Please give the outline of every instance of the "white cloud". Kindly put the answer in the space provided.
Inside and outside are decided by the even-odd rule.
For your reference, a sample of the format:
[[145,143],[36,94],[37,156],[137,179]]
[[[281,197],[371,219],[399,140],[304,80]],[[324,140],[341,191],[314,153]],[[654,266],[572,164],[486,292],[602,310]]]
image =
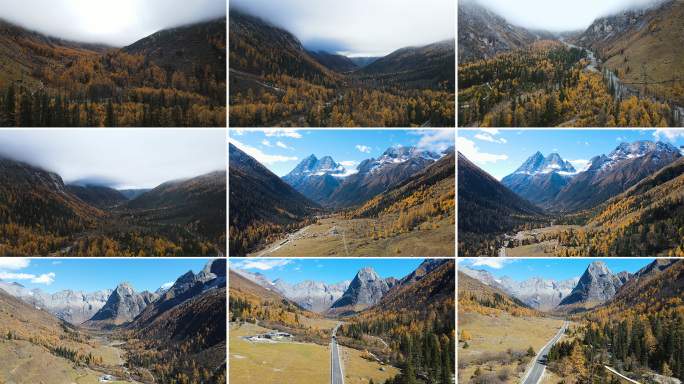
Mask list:
[[286,129],[271,128],[267,129],[263,129],[264,133],[268,137],[285,137],[296,138],[300,138],[303,136],[295,129]]
[[169,282],[164,284],[159,288],[165,289],[168,289],[174,285],[174,282]]
[[680,128],[675,128],[665,129],[661,128],[656,130],[653,135],[656,140],[661,140],[661,136],[665,138],[672,142],[673,142],[678,138],[684,138],[684,130]]
[[489,128],[484,128],[480,130],[484,132],[483,133],[475,135],[474,137],[484,141],[486,141],[503,144],[507,143],[506,139],[502,138],[498,140],[493,138],[492,136],[498,135],[500,133],[497,129]]
[[486,141],[503,144],[507,143],[507,140],[506,140],[502,138],[499,140],[497,140],[493,138],[487,134],[478,134],[474,136],[474,137],[484,141]]
[[0,271],[0,279],[11,280],[27,280],[35,278],[35,275],[31,274],[19,273],[15,273],[4,271]]
[[483,164],[489,162],[493,163],[500,160],[504,160],[508,159],[508,155],[499,155],[480,152],[478,147],[475,147],[474,142],[467,139],[463,137],[457,137],[457,150],[461,153],[472,162]]
[[474,137],[481,140],[485,141],[494,142],[499,142],[495,140],[490,136],[486,134],[476,134]]
[[499,134],[499,130],[494,128],[481,128],[480,130],[484,132],[488,133],[492,135],[496,135]]
[[368,147],[364,145],[356,145],[355,148],[356,148],[362,152],[369,153],[371,153],[370,152],[372,148]]
[[54,261],[53,260],[52,265],[57,265],[63,263],[60,261]]
[[54,281],[55,273],[51,272],[47,274],[42,274],[42,275],[36,278],[31,279],[32,283],[49,285]]
[[262,144],[268,146],[268,147],[272,147],[272,146],[268,140],[265,139],[261,141]]
[[260,260],[250,260],[235,262],[233,263],[236,268],[246,270],[251,269],[268,270],[281,267],[291,263],[293,261],[289,259],[264,259]]
[[503,268],[506,264],[510,264],[518,261],[517,259],[499,258],[482,258],[477,260],[471,265],[476,266],[487,266],[491,268],[498,269]]
[[263,153],[260,149],[249,146],[229,137],[228,141],[243,151],[247,154],[253,157],[258,161],[263,164],[272,164],[278,162],[284,162],[292,160],[297,160],[297,157],[289,157],[277,155],[270,155]]
[[11,270],[16,270],[28,267],[30,263],[30,259],[26,258],[4,257],[0,257],[0,269]]
[[456,133],[455,129],[424,129],[422,130],[412,131],[408,133],[414,134],[422,136],[416,146],[419,148],[423,148],[440,153],[450,146],[454,144]]
[[289,147],[285,144],[280,141],[279,141],[275,144],[279,147],[281,147],[287,149],[293,150],[293,148]]
[[54,281],[55,273],[51,272],[37,277],[35,274],[19,273],[11,272],[9,271],[14,271],[28,267],[30,263],[30,259],[20,258],[0,258],[0,279],[11,280],[28,280],[32,283],[48,285]]

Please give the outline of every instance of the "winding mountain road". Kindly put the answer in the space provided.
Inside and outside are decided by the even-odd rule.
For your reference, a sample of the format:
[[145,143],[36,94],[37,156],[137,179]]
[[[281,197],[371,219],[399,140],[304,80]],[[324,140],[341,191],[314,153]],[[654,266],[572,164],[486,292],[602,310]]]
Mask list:
[[538,384],[546,368],[548,355],[550,349],[560,338],[563,334],[567,326],[567,321],[565,321],[562,327],[558,333],[538,354],[535,360],[532,368],[527,375],[522,384]]

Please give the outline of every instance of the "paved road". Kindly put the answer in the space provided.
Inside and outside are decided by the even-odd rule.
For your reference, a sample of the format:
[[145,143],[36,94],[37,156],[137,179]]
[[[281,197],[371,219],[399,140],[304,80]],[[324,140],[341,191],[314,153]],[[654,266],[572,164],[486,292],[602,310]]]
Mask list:
[[537,384],[540,380],[546,368],[548,354],[552,345],[554,345],[560,338],[565,330],[567,326],[567,320],[561,329],[558,333],[538,354],[536,358],[533,366],[530,372],[526,378],[523,382],[523,384]]
[[133,384],[137,384],[137,383],[132,377],[130,373],[124,365],[121,359],[119,352],[117,348],[112,346],[113,349],[115,349],[119,362],[119,363],[124,371],[126,373]]
[[331,365],[331,384],[344,384],[339,353],[337,341],[336,336],[337,329],[341,326],[340,322],[333,331],[332,342]]

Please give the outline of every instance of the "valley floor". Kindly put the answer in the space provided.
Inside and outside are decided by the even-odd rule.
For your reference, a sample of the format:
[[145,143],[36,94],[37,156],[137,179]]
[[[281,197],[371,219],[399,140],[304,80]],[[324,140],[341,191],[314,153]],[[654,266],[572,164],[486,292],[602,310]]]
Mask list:
[[122,366],[115,350],[105,338],[97,337],[91,340],[89,344],[80,346],[80,352],[86,354],[90,353],[97,358],[102,358],[101,371],[91,369],[61,357],[57,357],[41,347],[25,340],[3,340],[0,350],[0,376],[4,383],[39,383],[70,384],[75,383],[82,384],[99,383],[101,378],[106,375],[112,375],[112,380],[108,383],[128,383],[132,382],[115,373]]
[[[519,364],[511,355],[517,350],[525,354],[531,346],[538,353],[556,335],[563,325],[564,320],[559,319],[536,317],[517,317],[503,311],[497,316],[480,314],[472,310],[458,312],[458,334],[467,331],[472,338],[463,342],[459,342],[457,355],[459,368],[458,373],[459,383],[469,383],[478,369],[484,374],[491,372],[499,373],[507,370],[509,373],[503,382],[510,383],[518,382],[524,378],[527,371],[532,365],[533,358],[523,359],[523,363]],[[466,341],[468,346],[464,348]]]
[[[559,246],[557,240],[553,239],[535,242],[534,238],[539,238],[551,235],[555,233],[569,230],[578,231],[582,229],[582,226],[573,225],[556,225],[547,227],[518,232],[512,239],[520,241],[527,241],[532,243],[511,248],[506,246],[502,251],[501,256],[512,257],[550,257],[554,256],[556,252],[563,252],[563,247]],[[503,237],[504,244],[507,244],[511,237]]]
[[[331,344],[323,345],[293,341],[258,342],[245,339],[244,337],[266,333],[274,331],[254,324],[246,323],[242,324],[230,323],[229,328],[229,382],[234,384],[249,383],[326,383],[330,381],[331,357]],[[374,362],[361,358],[362,351],[340,346],[340,356],[342,361],[345,383],[357,384],[368,383],[371,378],[376,382],[383,382],[389,377],[398,374],[400,370],[387,366],[382,372],[380,363]]]
[[[389,233],[390,222],[386,222],[381,219],[353,219],[347,220],[337,217],[321,219],[319,224],[311,225],[276,241],[265,249],[247,256],[285,257],[290,256],[304,257],[339,256],[351,256],[355,257],[364,256],[454,256],[455,248],[455,226],[451,220],[452,216],[446,216],[432,222],[426,227],[406,233]],[[367,234],[373,230],[383,232],[387,231],[388,235],[374,240]]]

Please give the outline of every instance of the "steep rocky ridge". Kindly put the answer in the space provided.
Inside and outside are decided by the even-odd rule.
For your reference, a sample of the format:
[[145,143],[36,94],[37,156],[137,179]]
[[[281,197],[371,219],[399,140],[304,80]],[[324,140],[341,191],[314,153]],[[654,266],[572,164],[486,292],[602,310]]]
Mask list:
[[612,273],[605,263],[601,259],[591,263],[586,270],[571,293],[560,302],[558,309],[561,312],[567,312],[577,308],[585,307],[593,307],[606,301],[614,297],[618,289],[625,284],[632,274],[625,271],[618,274]]

